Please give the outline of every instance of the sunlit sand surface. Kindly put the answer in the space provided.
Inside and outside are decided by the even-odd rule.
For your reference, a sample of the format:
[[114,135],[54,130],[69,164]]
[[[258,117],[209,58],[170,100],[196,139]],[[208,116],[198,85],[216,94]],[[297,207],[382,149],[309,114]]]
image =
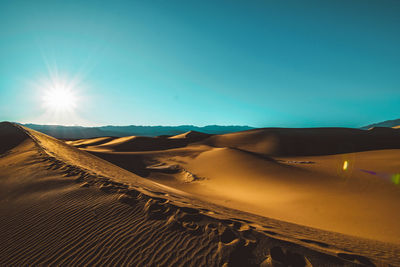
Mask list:
[[106,137],[63,142],[40,133],[11,123],[0,123],[0,265],[124,265],[147,266],[377,266],[400,265],[400,230],[398,226],[400,205],[400,187],[398,181],[400,149],[399,130],[376,130],[366,131],[336,128],[326,129],[264,129],[214,136],[193,132],[170,137],[126,137],[122,138]]

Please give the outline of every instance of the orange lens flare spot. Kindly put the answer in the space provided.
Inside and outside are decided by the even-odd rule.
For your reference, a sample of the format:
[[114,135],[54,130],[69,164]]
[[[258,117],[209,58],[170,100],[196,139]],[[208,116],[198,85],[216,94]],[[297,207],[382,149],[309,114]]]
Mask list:
[[344,161],[343,165],[343,169],[345,172],[348,168],[348,161]]

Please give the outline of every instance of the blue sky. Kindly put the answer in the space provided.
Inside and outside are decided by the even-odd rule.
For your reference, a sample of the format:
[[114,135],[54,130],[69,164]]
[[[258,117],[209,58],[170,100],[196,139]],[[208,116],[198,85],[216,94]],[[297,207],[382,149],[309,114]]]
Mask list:
[[[325,1],[152,1],[0,1],[0,120],[24,122],[88,125],[168,125],[191,124],[202,126],[207,124],[293,127],[341,126],[358,127],[374,122],[400,117],[400,1],[369,0]],[[52,114],[53,110],[44,110],[42,102],[45,80],[60,79],[72,81],[78,107],[65,114]]]

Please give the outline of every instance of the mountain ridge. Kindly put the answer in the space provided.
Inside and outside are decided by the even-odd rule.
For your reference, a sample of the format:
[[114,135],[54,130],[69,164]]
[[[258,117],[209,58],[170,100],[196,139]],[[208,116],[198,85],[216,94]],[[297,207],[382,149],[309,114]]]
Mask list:
[[222,134],[254,129],[253,127],[247,126],[240,126],[234,125],[230,126],[210,125],[204,126],[202,127],[190,125],[168,126],[138,126],[134,125],[124,126],[110,126],[112,125],[95,127],[73,126],[51,125],[29,124],[20,124],[26,127],[39,131],[59,139],[64,139],[71,140],[76,139],[91,138],[109,136],[117,137],[136,136],[145,136],[152,137],[164,135],[165,136],[173,136],[185,133],[190,131],[194,131],[209,134]]

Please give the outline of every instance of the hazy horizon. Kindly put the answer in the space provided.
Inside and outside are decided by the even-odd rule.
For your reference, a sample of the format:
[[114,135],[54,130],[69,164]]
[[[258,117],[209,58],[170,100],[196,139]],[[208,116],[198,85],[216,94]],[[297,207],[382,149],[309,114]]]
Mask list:
[[27,123],[17,122],[13,122],[16,123],[27,125],[29,124],[36,125],[56,126],[73,127],[105,127],[109,126],[116,127],[127,127],[131,126],[144,127],[169,127],[190,126],[197,127],[201,128],[211,126],[232,127],[245,127],[258,128],[248,125],[231,125],[211,124],[207,124],[202,126],[191,124],[168,125],[167,124],[163,125],[148,125],[128,124],[124,125],[110,124],[105,124],[93,126],[77,125],[72,125],[52,124],[47,124],[45,123],[41,124],[26,122]]
[[[127,127],[131,126],[146,127],[171,127],[190,126],[197,127],[201,128],[210,126],[233,127],[239,127],[262,128],[307,128],[330,127],[342,127],[346,128],[346,126],[319,126],[297,127],[292,127],[288,126],[284,127],[280,126],[268,125],[258,127],[246,124],[238,125],[240,124],[206,124],[202,125],[190,124],[178,124],[174,125],[162,124],[149,125],[143,124],[106,124],[90,125],[68,124],[60,124],[42,123],[22,122],[18,122],[14,121],[12,122],[27,125],[31,124],[34,125],[58,126],[71,127],[105,127],[109,126],[118,127]],[[347,128],[360,128],[375,124],[400,120],[400,117],[391,119],[380,121],[371,122],[368,124],[361,125],[357,127],[351,127],[347,126]]]

